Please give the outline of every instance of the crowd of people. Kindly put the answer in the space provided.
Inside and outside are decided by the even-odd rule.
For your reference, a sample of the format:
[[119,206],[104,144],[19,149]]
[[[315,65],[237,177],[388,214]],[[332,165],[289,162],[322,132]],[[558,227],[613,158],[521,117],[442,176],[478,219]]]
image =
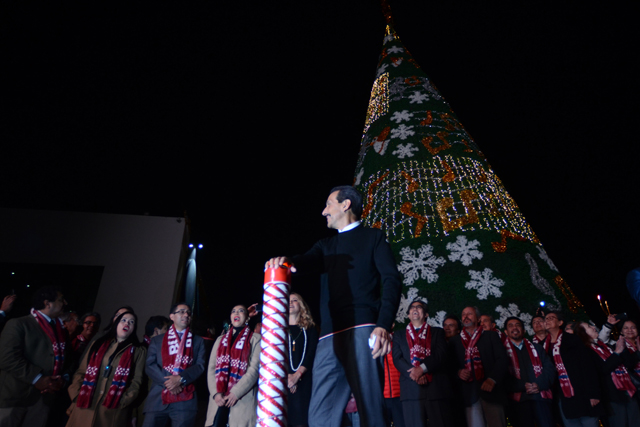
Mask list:
[[[531,321],[532,339],[524,337],[525,324],[519,317],[509,317],[500,331],[491,316],[482,315],[476,307],[464,307],[459,317],[452,314],[443,319],[442,328],[429,325],[429,306],[417,297],[407,309],[408,325],[392,334],[401,291],[401,279],[383,231],[361,227],[362,196],[350,186],[332,188],[323,213],[328,227],[338,230],[338,235],[319,241],[307,253],[293,257],[276,257],[266,261],[265,268],[289,267],[292,272],[319,274],[321,278],[320,306],[321,324],[317,325],[302,295],[293,292],[289,297],[288,372],[288,426],[343,427],[432,426],[507,427],[507,418],[513,427],[594,426],[620,427],[636,425],[639,419],[640,343],[637,322],[612,314],[600,330],[590,323],[566,319],[561,311],[538,312]],[[143,342],[137,338],[138,318],[132,306],[122,306],[108,320],[108,324],[100,333],[101,315],[93,312],[82,316],[64,311],[66,302],[60,289],[46,286],[35,293],[30,314],[3,322],[16,297],[4,298],[0,318],[5,327],[0,335],[0,427],[12,426],[141,426],[145,427],[184,426],[247,427],[256,425],[261,329],[249,327],[249,318],[257,313],[255,306],[236,305],[231,307],[229,327],[216,337],[212,332],[194,333],[191,307],[182,301],[171,306],[168,318],[158,314],[147,320]]]

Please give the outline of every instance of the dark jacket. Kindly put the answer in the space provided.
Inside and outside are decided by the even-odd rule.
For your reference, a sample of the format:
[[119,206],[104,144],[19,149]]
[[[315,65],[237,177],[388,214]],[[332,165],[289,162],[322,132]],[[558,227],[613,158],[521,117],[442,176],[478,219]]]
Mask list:
[[[526,390],[525,383],[535,383],[540,391],[550,390],[555,382],[556,375],[556,371],[554,363],[548,356],[541,345],[532,343],[540,359],[542,367],[542,373],[536,378],[532,362],[528,351],[526,347],[527,344],[523,342],[522,350],[513,347],[514,355],[518,359],[520,370],[520,380],[509,372],[506,381],[506,388],[508,393],[522,393],[520,401],[533,400],[543,400],[541,393],[533,394],[526,394]],[[511,345],[510,340],[507,344]]]
[[[505,383],[508,367],[508,360],[505,348],[497,332],[493,331],[484,331],[478,340],[477,344],[484,371],[484,379],[476,380],[472,371],[472,381],[469,382],[461,380],[458,375],[458,371],[465,368],[465,350],[460,335],[452,337],[449,342],[449,346],[452,375],[457,381],[461,390],[464,403],[467,407],[477,402],[480,397],[486,401],[505,405],[507,401]],[[491,392],[482,391],[481,386],[485,379],[490,378],[495,381],[495,386]]]
[[406,337],[406,330],[400,330],[394,333],[393,344],[393,358],[394,364],[400,373],[401,401],[425,399],[431,400],[446,399],[453,397],[452,390],[448,376],[445,370],[445,360],[447,355],[446,348],[446,343],[443,329],[435,327],[431,327],[431,355],[420,361],[427,366],[427,372],[433,375],[432,382],[421,386],[411,379],[407,371],[412,368],[410,353]]

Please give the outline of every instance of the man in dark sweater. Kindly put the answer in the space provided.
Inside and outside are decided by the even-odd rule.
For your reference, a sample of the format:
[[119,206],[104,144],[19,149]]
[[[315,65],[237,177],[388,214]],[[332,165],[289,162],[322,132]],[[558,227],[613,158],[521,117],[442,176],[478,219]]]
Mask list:
[[505,323],[507,330],[508,339],[505,343],[509,360],[509,374],[506,380],[506,387],[509,394],[509,403],[507,409],[509,418],[516,427],[550,427],[554,426],[552,410],[552,395],[551,388],[555,380],[556,370],[552,361],[547,355],[541,345],[533,343],[524,337],[524,328],[522,320],[516,317],[509,317]]
[[[383,231],[362,227],[359,220],[362,212],[362,197],[353,187],[343,186],[332,189],[322,214],[327,218],[327,227],[338,230],[339,234],[317,242],[306,254],[291,258],[279,257],[267,261],[265,267],[275,267],[286,262],[290,264],[292,272],[321,274],[321,335],[313,368],[314,379],[309,418],[310,426],[338,427],[351,393],[354,395],[362,425],[374,427],[385,426],[383,411],[383,395],[380,378],[380,357],[390,352],[391,344],[389,333],[398,308],[401,290],[401,283],[393,255]],[[382,283],[382,297],[379,291]]]

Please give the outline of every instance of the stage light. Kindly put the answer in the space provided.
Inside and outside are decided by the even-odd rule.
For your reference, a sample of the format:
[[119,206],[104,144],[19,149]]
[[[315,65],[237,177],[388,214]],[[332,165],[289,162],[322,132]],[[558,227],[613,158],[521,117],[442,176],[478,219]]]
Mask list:
[[193,248],[195,246],[193,244],[189,244],[188,246],[189,248]]
[[200,243],[198,246],[199,249],[202,249],[203,247],[202,243],[201,245]]
[[545,302],[544,301],[540,301],[540,303],[539,303],[541,307],[544,307],[545,306]]

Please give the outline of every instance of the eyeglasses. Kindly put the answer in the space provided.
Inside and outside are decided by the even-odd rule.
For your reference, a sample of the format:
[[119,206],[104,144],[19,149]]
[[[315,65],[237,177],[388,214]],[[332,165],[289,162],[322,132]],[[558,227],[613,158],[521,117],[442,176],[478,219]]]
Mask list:
[[176,314],[183,315],[185,314],[191,317],[192,313],[190,310],[186,310],[182,309],[184,310],[179,310],[172,313],[172,314]]
[[87,325],[92,324],[98,324],[98,322],[90,321],[85,321],[83,324]]
[[557,320],[559,319],[555,316],[548,316],[545,318],[545,322],[547,320]]

